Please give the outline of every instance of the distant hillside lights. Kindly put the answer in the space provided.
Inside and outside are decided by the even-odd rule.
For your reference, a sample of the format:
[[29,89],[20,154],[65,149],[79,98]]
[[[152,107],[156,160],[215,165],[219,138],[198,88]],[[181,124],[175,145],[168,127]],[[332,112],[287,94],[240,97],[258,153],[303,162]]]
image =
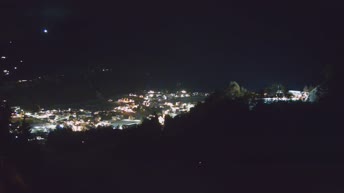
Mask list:
[[102,72],[108,72],[112,70],[110,69],[104,68],[103,67]]
[[[306,102],[308,101],[309,93],[310,92],[306,92],[294,90],[290,90],[286,93],[290,96],[288,97],[286,97],[283,92],[279,90],[279,91],[276,92],[276,96],[274,97],[267,97],[263,98],[263,99],[265,103],[269,103],[283,101],[299,101]],[[264,96],[267,96],[267,93],[264,93]]]
[[309,92],[304,92],[292,90],[289,90],[288,93],[292,95],[291,99],[294,100],[296,100],[307,101],[309,96]]
[[5,69],[6,70],[3,70],[4,73],[7,77],[10,73],[10,71]]
[[[21,60],[18,60],[12,61],[14,60],[8,60],[10,59],[6,56],[4,55],[3,54],[0,58],[3,62],[0,64],[2,69],[4,74],[2,75],[6,76],[13,75],[18,69],[18,67],[16,67],[25,61]],[[14,70],[10,72],[10,69],[12,69]],[[16,62],[20,61],[18,62],[20,62],[20,64]],[[14,57],[13,59],[15,59]]]

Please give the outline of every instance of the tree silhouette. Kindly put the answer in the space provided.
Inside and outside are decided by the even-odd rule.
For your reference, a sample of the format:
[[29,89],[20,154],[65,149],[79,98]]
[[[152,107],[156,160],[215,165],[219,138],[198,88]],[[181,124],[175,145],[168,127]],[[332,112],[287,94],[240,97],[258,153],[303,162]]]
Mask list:
[[236,81],[231,81],[229,85],[225,91],[226,96],[230,98],[230,99],[234,99],[238,98],[242,95],[240,86],[239,85]]
[[158,116],[155,112],[154,115],[150,120],[148,119],[144,119],[142,123],[138,129],[141,131],[139,132],[145,136],[159,136],[162,131],[162,127],[159,122],[158,117]]
[[265,88],[265,92],[270,96],[277,96],[275,95],[279,92],[282,92],[284,95],[286,92],[287,91],[285,86],[279,83],[275,83],[269,86],[270,87]]

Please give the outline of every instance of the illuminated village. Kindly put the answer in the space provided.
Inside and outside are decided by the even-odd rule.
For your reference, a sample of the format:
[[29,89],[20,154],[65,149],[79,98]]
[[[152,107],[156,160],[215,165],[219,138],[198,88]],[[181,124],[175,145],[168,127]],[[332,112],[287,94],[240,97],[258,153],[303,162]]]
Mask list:
[[[204,100],[204,98],[209,95],[207,93],[193,92],[181,91],[171,93],[156,91],[149,91],[138,94],[130,93],[118,99],[108,99],[109,106],[113,106],[112,110],[103,110],[93,111],[85,109],[74,109],[70,108],[66,109],[41,109],[37,112],[33,112],[27,111],[17,106],[12,108],[12,122],[10,126],[14,132],[20,125],[23,119],[31,124],[31,133],[43,134],[59,128],[69,128],[75,131],[82,131],[95,128],[104,127],[111,127],[115,129],[125,129],[140,124],[144,118],[150,119],[153,116],[159,116],[159,122],[164,125],[164,119],[166,115],[173,117],[182,113],[187,112],[199,102]],[[38,136],[37,139],[43,139],[42,136]]]

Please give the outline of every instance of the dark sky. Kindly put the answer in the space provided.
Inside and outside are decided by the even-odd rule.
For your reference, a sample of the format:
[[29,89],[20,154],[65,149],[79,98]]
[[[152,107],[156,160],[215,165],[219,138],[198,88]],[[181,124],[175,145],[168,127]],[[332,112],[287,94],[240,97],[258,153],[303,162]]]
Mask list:
[[[105,3],[101,1],[74,1],[70,0],[17,2],[11,1],[0,3],[1,28],[0,32],[1,52],[8,53],[8,41],[14,41],[15,52],[25,59],[26,73],[37,75],[56,72],[75,72],[84,70],[91,66],[104,65],[112,68],[124,77],[129,76],[134,72],[147,76],[151,76],[153,81],[170,82],[190,82],[201,85],[221,85],[233,80],[237,80],[249,88],[257,88],[275,82],[281,82],[300,89],[304,85],[319,81],[322,65],[337,62],[343,29],[340,13],[340,6],[326,2],[276,1],[232,1],[218,2],[186,1],[182,2],[172,1],[127,1],[123,2],[115,1]],[[41,32],[45,27],[49,30],[48,35]]]

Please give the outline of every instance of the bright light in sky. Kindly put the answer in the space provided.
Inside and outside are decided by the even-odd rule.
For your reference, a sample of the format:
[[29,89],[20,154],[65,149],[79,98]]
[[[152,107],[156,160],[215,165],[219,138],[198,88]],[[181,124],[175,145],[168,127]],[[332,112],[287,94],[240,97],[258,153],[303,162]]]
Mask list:
[[44,31],[42,32],[47,34],[48,32],[49,31],[45,28],[42,30]]

